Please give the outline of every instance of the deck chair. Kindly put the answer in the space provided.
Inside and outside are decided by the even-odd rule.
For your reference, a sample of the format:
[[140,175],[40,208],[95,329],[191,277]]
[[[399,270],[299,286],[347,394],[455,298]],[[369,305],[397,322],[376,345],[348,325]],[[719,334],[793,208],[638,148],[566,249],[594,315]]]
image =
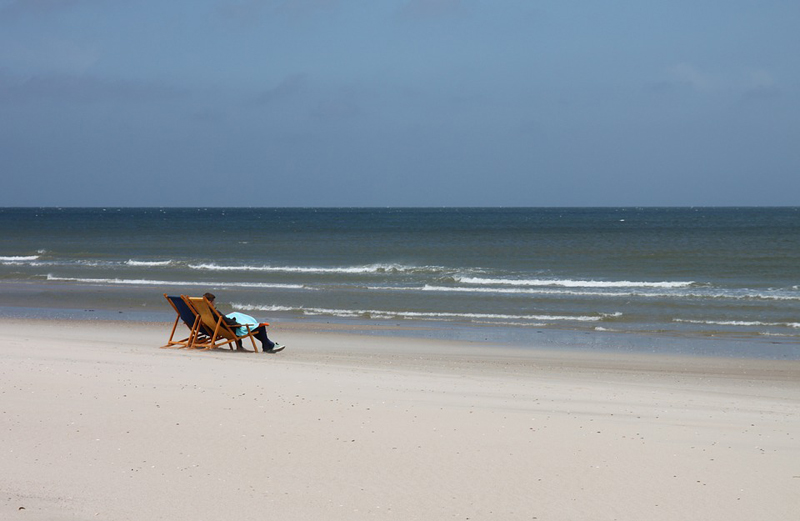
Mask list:
[[[170,296],[165,293],[164,296],[177,315],[174,323],[167,343],[161,348],[168,348],[172,347],[187,348],[192,346],[196,336],[208,336],[208,331],[202,324],[199,315],[189,306],[186,303],[181,296]],[[181,320],[190,331],[189,337],[179,340],[175,340],[174,338],[178,325]]]
[[254,352],[258,352],[254,337],[255,331],[251,331],[249,326],[244,326],[248,333],[241,336],[237,335],[235,330],[241,326],[229,326],[223,319],[223,315],[204,297],[194,297],[182,296],[183,301],[190,307],[199,318],[200,324],[210,333],[204,338],[196,335],[190,347],[207,350],[222,346],[227,344],[230,349],[234,349],[233,344],[239,340],[250,338]]

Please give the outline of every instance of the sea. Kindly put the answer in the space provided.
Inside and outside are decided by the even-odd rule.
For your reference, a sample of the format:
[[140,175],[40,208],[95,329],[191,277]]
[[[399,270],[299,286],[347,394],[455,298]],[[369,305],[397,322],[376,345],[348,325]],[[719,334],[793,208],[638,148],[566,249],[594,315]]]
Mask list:
[[800,208],[744,208],[0,208],[0,316],[171,321],[175,316],[162,295],[215,293],[221,309],[241,311],[265,320],[349,324],[386,334],[497,342],[522,346],[585,347],[800,359]]

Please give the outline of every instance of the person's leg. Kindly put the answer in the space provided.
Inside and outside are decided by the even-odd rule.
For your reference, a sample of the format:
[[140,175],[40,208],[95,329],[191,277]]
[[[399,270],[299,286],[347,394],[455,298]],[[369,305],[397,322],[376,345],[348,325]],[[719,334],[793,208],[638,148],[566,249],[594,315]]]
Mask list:
[[265,351],[272,350],[275,345],[268,337],[266,331],[266,326],[260,326],[254,330],[255,334],[255,338],[259,340],[262,344],[262,349]]

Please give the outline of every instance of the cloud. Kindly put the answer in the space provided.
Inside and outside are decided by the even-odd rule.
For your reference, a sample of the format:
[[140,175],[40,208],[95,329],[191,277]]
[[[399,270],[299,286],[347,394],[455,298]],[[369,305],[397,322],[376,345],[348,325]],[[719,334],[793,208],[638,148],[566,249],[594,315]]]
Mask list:
[[668,72],[674,82],[681,85],[686,85],[697,91],[709,91],[714,89],[718,82],[714,77],[706,73],[687,63],[680,63],[668,69]]
[[673,92],[677,89],[678,85],[673,81],[662,80],[662,81],[653,82],[649,82],[644,85],[643,89],[648,92],[661,93],[669,93]]
[[255,103],[260,104],[268,104],[273,102],[291,97],[301,92],[307,86],[308,79],[306,74],[298,73],[289,75],[282,80],[278,85],[271,89],[265,91],[256,98]]
[[648,83],[643,86],[645,91],[662,95],[672,95],[690,90],[701,93],[724,93],[739,98],[740,102],[745,104],[777,99],[783,96],[783,92],[771,73],[765,70],[753,70],[743,76],[741,72],[715,76],[684,62],[667,69],[669,79]]
[[758,86],[745,91],[742,97],[744,102],[751,102],[768,100],[772,100],[783,96],[781,91],[776,85],[771,85],[769,86]]
[[354,102],[344,97],[332,98],[321,101],[310,115],[318,119],[332,121],[339,121],[353,118],[360,114],[360,109]]
[[399,18],[417,20],[445,18],[464,15],[466,11],[463,0],[409,0],[406,4],[402,6],[398,12]]
[[776,82],[771,73],[762,69],[750,71],[750,82],[753,87],[767,87],[774,86]]
[[666,94],[689,90],[706,93],[718,90],[723,86],[723,82],[716,77],[703,71],[688,63],[683,62],[666,69],[666,74],[667,78],[656,81],[645,83],[643,87],[645,91],[657,94]]
[[776,99],[782,96],[782,92],[771,73],[764,70],[755,70],[750,72],[749,78],[746,89],[742,96],[742,101],[746,103]]
[[109,80],[86,75],[57,74],[39,75],[21,78],[0,72],[0,103],[8,101],[15,102],[33,101],[47,99],[79,103],[90,103],[108,101],[146,101],[181,98],[185,93],[166,85],[125,80]]

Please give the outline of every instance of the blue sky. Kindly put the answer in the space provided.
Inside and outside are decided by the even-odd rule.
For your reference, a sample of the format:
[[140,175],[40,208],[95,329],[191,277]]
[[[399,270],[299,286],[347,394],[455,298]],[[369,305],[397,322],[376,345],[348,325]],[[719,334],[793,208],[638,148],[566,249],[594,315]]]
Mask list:
[[800,181],[800,1],[662,1],[272,0],[115,1],[109,0],[0,0],[0,206],[590,206],[799,205]]

